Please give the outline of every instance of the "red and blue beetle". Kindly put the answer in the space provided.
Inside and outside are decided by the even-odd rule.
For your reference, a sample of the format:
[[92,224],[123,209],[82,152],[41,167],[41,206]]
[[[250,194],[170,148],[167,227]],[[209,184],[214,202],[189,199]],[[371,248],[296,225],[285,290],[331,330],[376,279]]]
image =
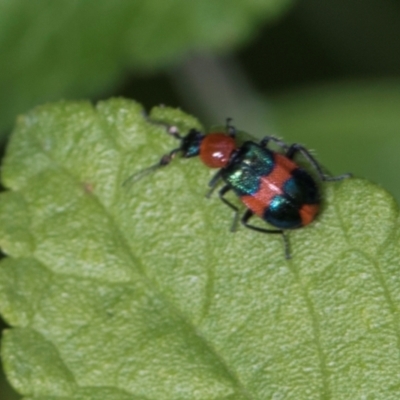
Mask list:
[[[286,230],[300,228],[309,224],[314,220],[319,211],[321,203],[321,192],[315,180],[308,172],[293,161],[296,154],[301,153],[315,170],[321,181],[338,181],[351,176],[351,174],[345,174],[335,177],[326,175],[319,164],[306,148],[299,144],[288,145],[274,136],[266,136],[259,143],[249,140],[240,145],[237,144],[236,130],[227,119],[226,131],[212,132],[205,134],[195,129],[191,129],[186,135],[182,136],[175,127],[169,127],[167,132],[180,141],[180,146],[174,149],[162,157],[158,163],[145,170],[131,176],[127,181],[136,180],[154,169],[168,165],[178,153],[184,158],[198,156],[207,167],[219,169],[209,183],[210,188],[208,198],[221,181],[225,183],[219,191],[220,200],[233,210],[235,214],[231,230],[236,230],[240,209],[225,198],[226,192],[233,191],[247,208],[241,218],[241,222],[245,227],[259,232],[271,234],[280,234],[283,238],[286,259],[290,259],[290,253]],[[276,229],[268,229],[249,224],[249,220],[254,214]],[[272,150],[267,146],[272,142],[281,148],[283,153]]]

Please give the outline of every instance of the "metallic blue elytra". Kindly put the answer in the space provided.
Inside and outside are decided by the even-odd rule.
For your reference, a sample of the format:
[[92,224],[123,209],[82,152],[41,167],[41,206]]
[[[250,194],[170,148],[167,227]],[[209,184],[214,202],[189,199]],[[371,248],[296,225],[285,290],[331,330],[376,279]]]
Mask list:
[[297,168],[291,172],[292,177],[286,181],[283,185],[282,189],[286,196],[290,197],[292,200],[298,204],[316,204],[320,202],[321,198],[319,189],[315,181],[308,172],[301,168]]
[[275,167],[274,153],[271,150],[261,147],[256,143],[247,141],[239,149],[236,154],[232,156],[231,162],[225,168],[221,169],[221,177],[232,189],[237,196],[253,195],[260,190],[262,181],[259,178],[269,176]]
[[265,209],[263,216],[264,220],[274,226],[281,229],[294,229],[303,226],[301,216],[299,211],[299,207],[293,204],[292,198],[288,196],[283,195],[278,195],[273,198],[269,204]]
[[230,164],[221,170],[220,176],[229,186],[248,208],[265,221],[279,229],[294,229],[305,225],[311,221],[319,210],[320,196],[318,188],[312,177],[304,170],[299,167],[292,161],[280,154],[253,142],[246,142],[231,159]]

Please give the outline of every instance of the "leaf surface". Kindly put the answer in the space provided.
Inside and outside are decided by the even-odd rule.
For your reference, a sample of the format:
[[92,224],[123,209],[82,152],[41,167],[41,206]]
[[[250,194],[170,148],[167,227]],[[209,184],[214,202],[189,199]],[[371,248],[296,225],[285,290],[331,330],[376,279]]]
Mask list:
[[[206,199],[207,183],[213,173],[196,159],[175,159],[172,164],[138,181],[127,190],[121,183],[131,174],[153,164],[178,144],[161,126],[145,118],[142,108],[132,101],[113,99],[93,106],[86,102],[45,105],[20,118],[9,146],[2,170],[3,184],[10,190],[0,195],[0,245],[8,257],[0,263],[0,311],[12,328],[5,333],[2,343],[2,357],[6,373],[13,386],[28,399],[116,399],[153,400],[356,399],[395,399],[399,397],[400,333],[398,313],[400,297],[398,207],[385,191],[363,180],[350,179],[338,184],[324,184],[324,207],[318,220],[308,227],[290,233],[293,260],[285,261],[281,239],[243,229],[234,234],[229,232],[233,212],[215,197]],[[183,133],[192,127],[202,128],[196,120],[178,110],[154,108],[151,119],[177,125]]]

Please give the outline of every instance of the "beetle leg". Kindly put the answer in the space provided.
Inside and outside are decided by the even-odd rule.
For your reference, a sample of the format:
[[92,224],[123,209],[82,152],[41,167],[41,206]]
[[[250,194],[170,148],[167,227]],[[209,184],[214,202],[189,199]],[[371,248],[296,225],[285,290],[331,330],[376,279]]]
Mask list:
[[209,183],[208,185],[210,188],[206,195],[207,198],[210,198],[215,189],[218,185],[219,181],[221,178],[221,170],[219,170],[212,178]]
[[304,156],[317,172],[321,180],[326,181],[339,181],[352,176],[352,174],[348,173],[337,176],[330,176],[324,173],[321,166],[318,162],[306,148],[299,144],[294,143],[290,146],[286,153],[286,155],[289,159],[293,159],[296,154],[300,153]]
[[260,142],[260,146],[263,147],[267,147],[269,142],[271,141],[275,143],[279,146],[286,151],[288,151],[289,147],[286,143],[279,139],[273,136],[265,136]]
[[237,228],[239,217],[239,208],[227,200],[224,196],[227,192],[231,190],[231,188],[229,185],[225,185],[220,189],[219,193],[219,197],[223,203],[230,207],[234,212],[235,212],[234,217],[232,222],[231,231],[234,232],[238,229]]
[[254,230],[258,232],[269,234],[280,234],[283,240],[284,250],[286,259],[290,259],[291,257],[289,245],[289,243],[286,232],[284,230],[272,229],[268,229],[255,226],[248,223],[249,219],[255,214],[250,210],[246,210],[242,217],[241,222],[246,228]]

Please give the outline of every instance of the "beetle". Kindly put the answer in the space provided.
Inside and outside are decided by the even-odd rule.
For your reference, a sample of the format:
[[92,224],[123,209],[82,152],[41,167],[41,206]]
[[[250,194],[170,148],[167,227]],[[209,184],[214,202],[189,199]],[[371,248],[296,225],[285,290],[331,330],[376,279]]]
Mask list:
[[[180,145],[161,157],[158,163],[129,177],[123,184],[138,180],[146,174],[160,167],[168,166],[178,153],[183,159],[198,156],[207,167],[219,169],[209,183],[210,189],[206,197],[209,197],[222,180],[224,184],[219,191],[220,200],[234,211],[234,217],[231,230],[235,232],[239,218],[239,208],[228,200],[225,196],[230,191],[234,192],[244,205],[246,209],[241,218],[241,222],[245,227],[255,231],[270,234],[279,234],[283,239],[286,260],[291,258],[286,231],[303,227],[313,222],[320,210],[321,200],[321,194],[319,186],[313,176],[294,161],[294,157],[300,153],[314,169],[321,181],[338,181],[350,177],[351,173],[337,176],[330,176],[324,173],[322,167],[306,148],[296,143],[289,145],[274,136],[266,136],[259,142],[248,140],[240,145],[237,139],[237,132],[228,117],[225,131],[210,132],[206,134],[196,129],[192,129],[183,137],[175,126],[168,127],[167,133],[180,141]],[[249,224],[249,221],[255,214],[275,229],[265,228]],[[275,151],[269,148],[270,143],[274,143],[282,152]]]

